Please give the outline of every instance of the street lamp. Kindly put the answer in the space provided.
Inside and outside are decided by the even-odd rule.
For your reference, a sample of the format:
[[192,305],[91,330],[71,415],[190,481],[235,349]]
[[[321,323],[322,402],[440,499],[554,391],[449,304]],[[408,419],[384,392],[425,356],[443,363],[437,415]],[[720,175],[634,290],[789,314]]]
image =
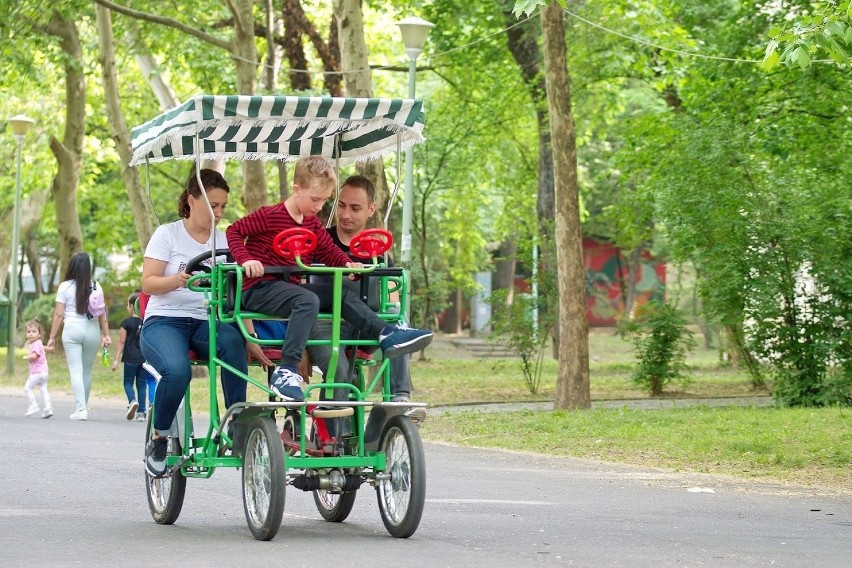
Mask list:
[[17,166],[16,181],[16,189],[13,214],[13,220],[10,289],[10,308],[6,371],[10,376],[14,371],[14,363],[15,355],[14,351],[17,322],[18,288],[18,256],[20,221],[21,175],[21,158],[23,141],[34,120],[24,115],[19,115],[7,119],[17,143],[16,162]]
[[[419,17],[408,17],[397,23],[400,29],[406,54],[409,58],[408,79],[408,98],[415,99],[415,92],[416,60],[421,53],[427,37],[430,31],[435,25]],[[413,148],[409,147],[406,151],[405,158],[405,167],[403,213],[401,236],[401,256],[402,266],[410,272],[411,254],[411,229],[412,225],[414,200],[413,191]],[[404,313],[408,314],[410,305],[405,305]],[[410,294],[405,297],[409,304]]]

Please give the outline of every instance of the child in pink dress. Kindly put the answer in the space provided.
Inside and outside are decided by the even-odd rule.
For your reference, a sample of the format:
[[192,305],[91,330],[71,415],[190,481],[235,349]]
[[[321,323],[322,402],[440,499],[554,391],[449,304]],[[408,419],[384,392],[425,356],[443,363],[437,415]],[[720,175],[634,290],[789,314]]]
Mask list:
[[24,387],[24,391],[29,401],[29,406],[25,416],[30,416],[40,411],[33,389],[38,386],[42,395],[44,407],[41,417],[46,419],[53,415],[51,400],[47,387],[48,381],[48,367],[44,347],[41,340],[41,326],[37,319],[26,323],[25,332],[27,340],[28,352],[23,358],[29,362],[29,376]]

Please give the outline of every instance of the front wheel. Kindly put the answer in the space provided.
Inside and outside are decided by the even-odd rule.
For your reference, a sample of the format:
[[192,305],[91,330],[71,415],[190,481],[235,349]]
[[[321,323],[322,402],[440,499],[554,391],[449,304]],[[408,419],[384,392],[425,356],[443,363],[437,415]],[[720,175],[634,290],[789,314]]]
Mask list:
[[399,414],[388,421],[381,436],[380,449],[386,456],[386,469],[382,474],[376,486],[379,507],[384,525],[391,535],[398,538],[406,538],[414,534],[419,524],[424,507],[426,482],[425,459],[422,443],[418,430],[409,417]]
[[284,511],[286,480],[283,448],[274,422],[271,418],[259,416],[253,419],[248,426],[245,448],[243,454],[243,471],[242,475],[244,508],[247,522],[252,534],[257,540],[268,541],[275,537],[280,527]]
[[[179,516],[184,501],[186,486],[186,479],[179,470],[167,477],[157,478],[151,476],[145,467],[146,485],[148,502],[152,517],[156,523],[167,525],[173,524]],[[168,438],[167,455],[172,456],[181,455],[181,446],[179,440],[174,437]],[[146,433],[146,446],[153,433],[153,408],[148,414]]]

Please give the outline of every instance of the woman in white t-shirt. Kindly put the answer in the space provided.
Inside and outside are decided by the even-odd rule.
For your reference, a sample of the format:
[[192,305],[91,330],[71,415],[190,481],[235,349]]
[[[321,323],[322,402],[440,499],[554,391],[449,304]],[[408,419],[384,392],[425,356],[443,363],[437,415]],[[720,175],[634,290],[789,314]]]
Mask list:
[[[140,346],[145,359],[161,374],[154,401],[154,435],[146,451],[146,467],[153,477],[165,476],[166,440],[158,434],[169,429],[190,382],[191,374],[188,350],[205,355],[209,350],[208,316],[203,294],[188,290],[185,285],[190,275],[185,272],[188,261],[212,248],[227,248],[227,239],[222,231],[211,229],[209,212],[194,172],[178,200],[179,221],[157,227],[145,250],[142,273],[142,290],[151,296],[146,306]],[[246,346],[240,331],[230,324],[220,324],[217,329],[217,355],[228,364],[243,373],[247,372]],[[215,222],[220,220],[228,200],[229,187],[222,175],[213,170],[201,169],[201,181],[213,210]],[[225,406],[246,400],[246,380],[223,368],[221,377]],[[249,350],[265,364],[272,364],[264,355],[257,344],[249,343]],[[248,332],[254,332],[249,321]]]
[[75,412],[70,415],[71,420],[87,420],[88,415],[87,405],[92,384],[92,370],[95,358],[100,347],[105,347],[111,344],[106,311],[101,315],[94,318],[88,314],[89,298],[95,286],[100,285],[92,279],[92,264],[89,255],[84,252],[78,252],[72,256],[65,274],[65,279],[58,287],[50,335],[45,349],[52,352],[55,348],[55,341],[60,325],[64,325],[62,335],[62,340],[70,376],[70,381],[76,404]]

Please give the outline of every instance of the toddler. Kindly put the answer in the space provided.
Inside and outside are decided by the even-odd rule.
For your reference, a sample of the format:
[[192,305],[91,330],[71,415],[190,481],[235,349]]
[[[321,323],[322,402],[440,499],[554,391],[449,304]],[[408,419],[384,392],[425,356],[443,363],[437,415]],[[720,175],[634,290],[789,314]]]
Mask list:
[[40,323],[36,318],[26,323],[25,331],[28,350],[28,354],[23,357],[29,364],[29,375],[25,385],[24,390],[29,402],[26,417],[36,414],[40,411],[33,388],[38,386],[41,392],[44,408],[41,417],[47,419],[53,415],[51,399],[47,388],[48,380],[48,367],[44,347],[41,340],[42,333]]

